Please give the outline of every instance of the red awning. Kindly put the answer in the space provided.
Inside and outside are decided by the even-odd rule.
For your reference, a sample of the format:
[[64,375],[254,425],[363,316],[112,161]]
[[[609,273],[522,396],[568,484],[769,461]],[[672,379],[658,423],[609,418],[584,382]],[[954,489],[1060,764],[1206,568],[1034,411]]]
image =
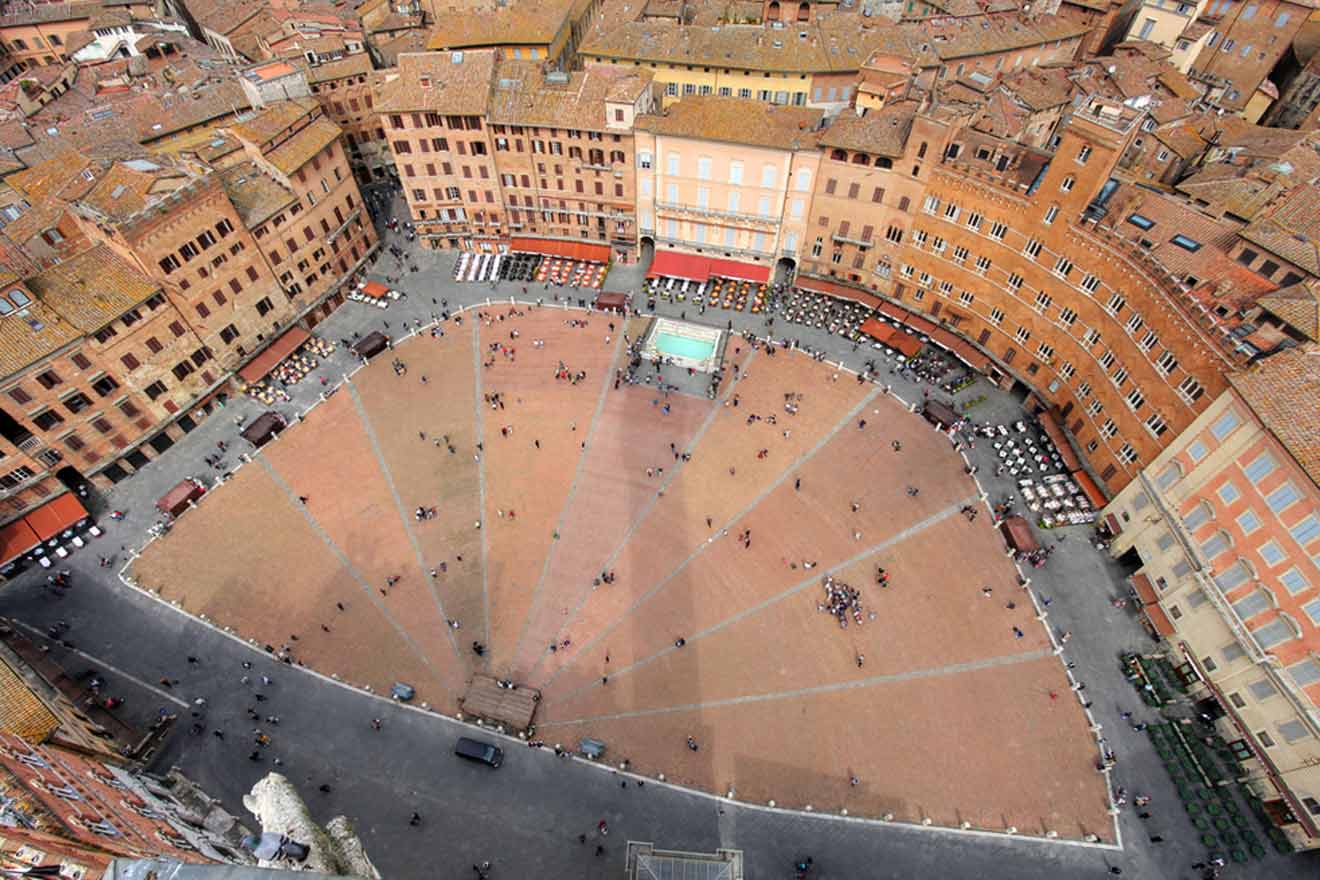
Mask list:
[[983,373],[987,373],[991,363],[990,359],[965,340],[948,330],[938,326],[931,335],[933,340],[952,353],[971,368]]
[[922,349],[923,343],[916,337],[900,330],[895,330],[887,344],[901,353],[904,357],[911,358],[916,357]]
[[40,539],[26,520],[21,518],[0,529],[0,565],[5,565],[42,543]]
[[889,325],[875,318],[867,318],[860,327],[861,332],[884,344],[889,344],[896,331]]
[[700,282],[708,281],[711,273],[711,259],[703,256],[670,251],[657,251],[647,277],[668,277]]
[[[1067,470],[1071,472],[1080,470],[1082,465],[1065,435],[1053,410],[1048,409],[1040,413],[1039,419],[1047,435],[1059,453]],[[1103,506],[1103,502],[1096,504],[1097,509]]]
[[582,241],[520,237],[512,237],[509,250],[517,252],[532,253],[598,263],[608,263],[611,256],[610,246]]
[[1084,492],[1096,510],[1102,509],[1107,503],[1107,499],[1097,484],[1084,470],[1079,469],[1072,472],[1072,478]]
[[1000,529],[1011,549],[1021,552],[1030,553],[1040,549],[1040,545],[1036,540],[1029,524],[1022,516],[1012,515],[1005,518],[1000,524]]
[[770,275],[770,268],[766,266],[725,259],[711,259],[710,274],[715,276],[764,284],[768,282]]
[[1157,603],[1158,599],[1153,585],[1148,576],[1142,573],[1138,573],[1133,575],[1130,580],[1134,589],[1141,601],[1143,605],[1152,605]]
[[1143,607],[1143,612],[1146,616],[1157,633],[1164,638],[1170,638],[1175,632],[1173,624],[1161,606],[1157,604],[1151,604]]
[[74,493],[65,493],[26,515],[24,519],[41,541],[49,540],[58,536],[63,532],[88,517],[88,513]]
[[882,300],[875,295],[855,287],[830,280],[799,275],[795,283],[800,288],[840,298],[854,301],[872,308],[881,308]]
[[281,362],[310,338],[308,331],[296,326],[291,328],[275,340],[262,352],[239,371],[239,375],[247,382],[252,383],[261,380]]
[[366,296],[375,299],[382,299],[388,294],[388,287],[380,282],[368,282],[363,285],[360,292]]

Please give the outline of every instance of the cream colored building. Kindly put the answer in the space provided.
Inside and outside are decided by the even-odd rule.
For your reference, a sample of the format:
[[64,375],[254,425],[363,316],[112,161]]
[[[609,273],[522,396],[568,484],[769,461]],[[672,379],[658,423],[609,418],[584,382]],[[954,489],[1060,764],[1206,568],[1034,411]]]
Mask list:
[[1195,21],[1209,0],[1196,0],[1192,3],[1181,0],[1142,0],[1133,15],[1126,34],[1125,40],[1143,40],[1157,44],[1173,51],[1185,30]]
[[750,102],[736,98],[699,97],[682,100],[660,115],[638,116],[635,127],[638,225],[644,248],[649,238],[657,250],[678,250],[766,265],[773,268],[779,258],[795,258],[804,240],[815,175],[820,161],[817,143],[822,111]]
[[1105,512],[1121,531],[1110,548],[1117,558],[1141,566],[1132,580],[1156,629],[1166,635],[1200,710],[1211,715],[1249,774],[1248,785],[1260,796],[1273,820],[1299,848],[1320,848],[1320,710],[1320,489],[1316,481],[1320,473],[1320,345],[1280,352],[1231,377],[1231,386],[1112,501]]

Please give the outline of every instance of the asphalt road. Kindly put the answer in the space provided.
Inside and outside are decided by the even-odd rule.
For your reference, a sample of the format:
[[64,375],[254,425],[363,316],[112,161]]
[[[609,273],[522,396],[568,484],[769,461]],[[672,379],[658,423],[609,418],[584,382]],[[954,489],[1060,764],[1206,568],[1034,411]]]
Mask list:
[[[1122,851],[1026,839],[860,822],[836,817],[781,813],[722,801],[629,777],[510,741],[504,766],[494,771],[453,758],[452,741],[468,729],[450,720],[390,703],[271,660],[264,652],[202,624],[117,581],[116,567],[98,568],[95,554],[121,555],[119,545],[138,545],[151,518],[150,501],[184,475],[206,472],[201,456],[216,452],[215,440],[234,436],[233,416],[255,413],[253,401],[235,400],[227,412],[213,416],[166,455],[98,502],[129,512],[124,522],[107,521],[103,548],[70,557],[75,586],[61,598],[52,597],[35,571],[0,591],[0,613],[40,633],[57,620],[68,620],[73,651],[57,646],[51,654],[73,671],[94,667],[108,680],[107,693],[125,698],[124,719],[141,725],[200,696],[206,697],[206,733],[190,736],[188,710],[153,762],[159,770],[174,764],[245,819],[240,797],[280,758],[282,771],[303,791],[318,820],[343,813],[355,821],[373,860],[387,878],[470,878],[473,861],[492,860],[495,878],[618,878],[627,840],[650,841],[663,848],[709,851],[725,846],[744,850],[750,879],[789,877],[794,859],[811,854],[822,878],[1083,878],[1111,876],[1110,867],[1121,867],[1124,877],[1195,877],[1189,865],[1202,855],[1149,746],[1116,719],[1120,708],[1138,705],[1114,659],[1122,649],[1150,647],[1131,616],[1115,612],[1108,599],[1122,592],[1121,573],[1079,538],[1032,575],[1037,589],[1053,596],[1051,624],[1075,631],[1068,650],[1095,701],[1095,712],[1120,755],[1117,783],[1152,793],[1168,844],[1147,843],[1147,827],[1126,812],[1120,821],[1126,847]],[[421,254],[400,283],[411,295],[382,314],[348,303],[318,329],[332,339],[410,318],[428,319],[432,297],[449,299],[452,306],[521,292],[449,281],[450,255]],[[1272,859],[1226,876],[1314,877],[1315,858]],[[807,344],[829,348],[835,357],[857,364],[869,354],[816,331],[793,331]],[[260,726],[273,738],[260,763],[250,761],[254,723],[245,715],[249,706],[281,720]],[[993,395],[976,418],[1017,418],[1012,399]],[[894,389],[915,400],[921,392],[893,376]],[[734,324],[764,330],[761,318],[739,315]],[[243,684],[242,675],[273,677],[271,686]],[[316,385],[304,381],[294,394],[315,395]],[[425,817],[420,828],[407,824],[414,809]],[[609,835],[600,839],[595,828],[604,818]],[[930,768],[931,773],[957,773],[952,766]],[[372,717],[383,719],[383,731],[371,730]],[[987,479],[993,497],[1006,488]],[[178,682],[162,689],[161,677]]]

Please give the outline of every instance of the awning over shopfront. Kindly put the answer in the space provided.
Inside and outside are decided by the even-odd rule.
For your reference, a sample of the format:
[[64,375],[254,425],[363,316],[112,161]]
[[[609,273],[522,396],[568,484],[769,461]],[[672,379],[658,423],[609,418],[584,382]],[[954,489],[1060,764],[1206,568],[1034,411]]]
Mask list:
[[715,276],[763,284],[768,282],[770,275],[770,267],[761,265],[726,259],[711,259],[710,264],[710,274]]
[[868,318],[862,324],[860,328],[861,332],[882,343],[888,344],[893,336],[897,331],[888,324],[877,319],[873,318]]
[[[1082,466],[1066,437],[1055,413],[1052,409],[1047,409],[1039,414],[1039,420],[1051,442],[1060,454],[1065,468],[1070,472],[1079,470]],[[1092,498],[1092,503],[1099,509],[1104,503],[1097,504]]]
[[248,383],[253,383],[262,379],[287,357],[295,351],[311,337],[307,330],[296,326],[291,328],[275,340],[262,352],[239,371],[241,378]]
[[1084,470],[1079,469],[1072,472],[1072,478],[1087,496],[1095,510],[1102,510],[1109,501],[1096,483]]
[[512,237],[509,250],[516,252],[530,253],[598,263],[608,263],[611,256],[610,246],[582,241],[523,237]]
[[1157,604],[1146,605],[1142,610],[1154,629],[1161,637],[1167,638],[1172,637],[1175,631],[1172,622],[1162,607]]
[[924,344],[917,338],[900,330],[895,330],[888,344],[907,358],[912,358],[918,356]]
[[799,275],[795,283],[799,288],[857,302],[863,305],[873,308],[880,308],[882,301],[878,296],[858,288],[827,279]]
[[43,542],[24,519],[20,518],[0,529],[0,565],[6,565],[39,545]]
[[1130,580],[1134,590],[1140,599],[1143,605],[1155,604],[1158,600],[1155,589],[1148,576],[1142,573],[1139,573],[1132,576]]
[[374,282],[366,282],[363,286],[360,291],[363,295],[373,299],[381,299],[387,296],[389,288],[384,283]]
[[711,259],[703,256],[670,251],[656,251],[647,277],[668,277],[700,282],[709,280]]
[[59,496],[23,517],[40,541],[47,541],[54,538],[88,518],[88,513],[75,494],[70,492]]
[[978,350],[970,343],[945,328],[938,327],[931,334],[931,339],[949,351],[971,368],[982,373],[988,373],[992,364],[989,358]]

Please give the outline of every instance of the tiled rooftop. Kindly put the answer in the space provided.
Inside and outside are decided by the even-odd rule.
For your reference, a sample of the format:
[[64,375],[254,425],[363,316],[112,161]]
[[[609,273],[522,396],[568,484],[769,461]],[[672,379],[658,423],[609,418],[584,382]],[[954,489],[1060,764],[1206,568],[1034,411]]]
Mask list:
[[1320,187],[1313,183],[1306,183],[1295,187],[1258,215],[1242,234],[1245,239],[1292,263],[1313,276],[1320,276],[1320,210],[1316,209],[1320,201]]
[[376,109],[381,113],[396,112],[429,111],[441,114],[482,114],[486,108],[496,66],[495,50],[480,51],[411,53],[399,56],[397,74],[390,79],[388,73],[376,100]]
[[879,110],[873,110],[860,117],[851,113],[840,113],[820,134],[819,141],[822,146],[839,148],[894,158],[903,155],[906,142],[917,108],[917,104],[906,102],[889,105]]
[[224,170],[220,175],[221,183],[243,222],[245,227],[254,228],[295,200],[294,193],[258,168],[252,161],[240,163]]
[[637,116],[636,127],[660,135],[717,141],[788,150],[811,149],[816,146],[819,134],[816,130],[824,116],[822,111],[803,108],[778,106],[762,102],[750,102],[743,99],[708,96],[687,98],[673,105],[661,115]]
[[1229,375],[1230,384],[1256,413],[1264,425],[1283,445],[1315,483],[1320,483],[1320,398],[1320,345],[1309,344],[1304,346],[1288,349],[1263,359],[1248,369]]
[[651,72],[644,70],[626,70],[596,65],[585,71],[573,72],[565,83],[547,82],[538,62],[505,62],[499,64],[494,87],[490,94],[489,118],[491,123],[569,128],[601,131],[607,128],[605,100],[610,97],[631,103],[652,80]]
[[63,316],[82,333],[93,333],[131,308],[140,304],[160,290],[158,285],[119,257],[106,245],[100,245],[66,260],[28,279],[29,288],[46,304]]
[[9,377],[19,372],[31,364],[58,351],[83,336],[76,328],[38,300],[34,299],[22,312],[0,318],[0,377]]
[[337,140],[341,132],[340,126],[327,119],[319,118],[299,131],[286,141],[263,155],[270,164],[284,174],[292,174],[299,169],[328,146]]

